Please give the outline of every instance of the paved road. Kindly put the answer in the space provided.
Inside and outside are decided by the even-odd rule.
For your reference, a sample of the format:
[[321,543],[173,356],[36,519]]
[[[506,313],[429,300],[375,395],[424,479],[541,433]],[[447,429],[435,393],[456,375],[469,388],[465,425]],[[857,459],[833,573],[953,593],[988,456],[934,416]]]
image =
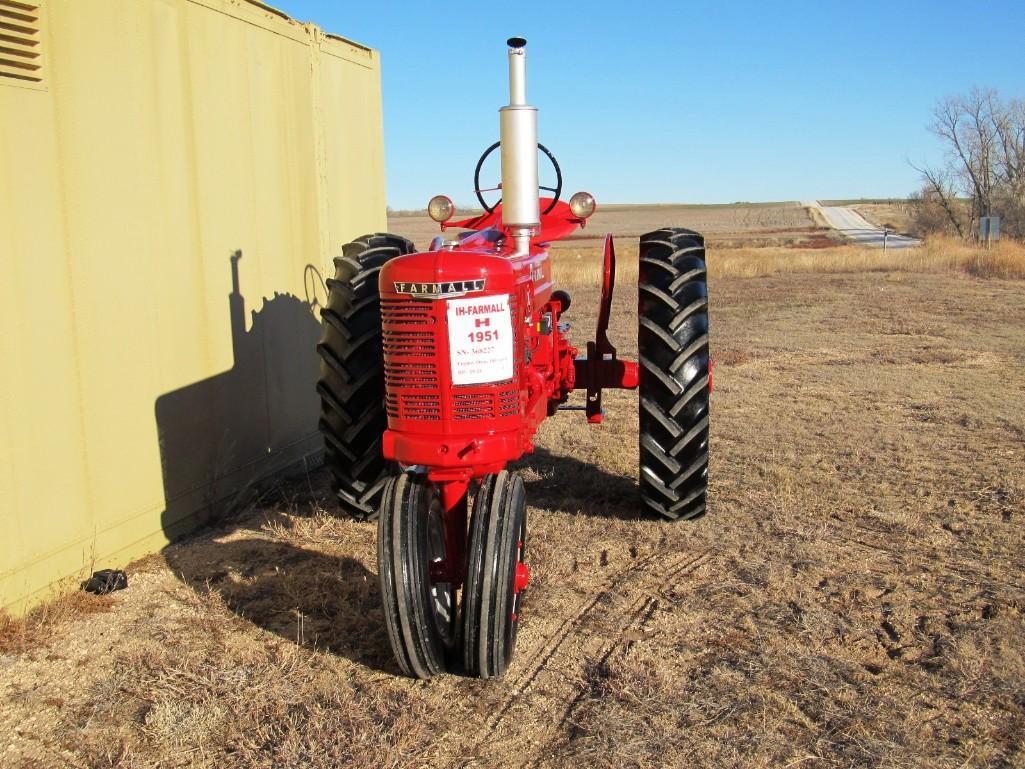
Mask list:
[[[850,240],[859,245],[882,248],[884,244],[884,230],[872,224],[850,208],[835,206],[822,206],[816,201],[805,202],[809,207],[817,209],[823,216],[829,225],[841,232]],[[921,241],[917,239],[892,233],[886,236],[886,248],[907,248],[921,245]]]

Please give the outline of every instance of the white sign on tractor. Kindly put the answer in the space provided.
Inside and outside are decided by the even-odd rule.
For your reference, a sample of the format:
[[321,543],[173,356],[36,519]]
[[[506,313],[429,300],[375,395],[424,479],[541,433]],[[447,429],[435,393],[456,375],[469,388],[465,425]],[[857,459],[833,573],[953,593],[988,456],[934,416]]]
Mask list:
[[508,380],[513,377],[513,340],[508,293],[478,298],[455,299],[449,301],[447,311],[450,361],[453,385],[478,384]]

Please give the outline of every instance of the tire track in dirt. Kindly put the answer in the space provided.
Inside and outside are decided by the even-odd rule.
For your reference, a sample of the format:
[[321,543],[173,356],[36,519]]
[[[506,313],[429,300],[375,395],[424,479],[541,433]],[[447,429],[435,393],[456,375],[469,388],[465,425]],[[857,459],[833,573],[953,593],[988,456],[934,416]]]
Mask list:
[[500,709],[487,722],[488,734],[493,733],[518,698],[532,686],[538,677],[572,633],[595,608],[599,602],[608,597],[634,574],[643,570],[663,553],[657,550],[629,564],[623,569],[603,582],[593,597],[581,604],[571,616],[563,621],[556,631],[544,641],[535,659],[521,672],[514,677],[512,691]]
[[[530,663],[512,679],[509,691],[501,705],[487,719],[477,746],[481,749],[490,744],[514,741],[519,747],[516,752],[503,752],[505,762],[512,755],[520,756],[520,765],[533,765],[537,759],[536,751],[544,748],[554,733],[563,728],[588,690],[579,688],[578,683],[588,664],[607,665],[618,648],[625,653],[637,640],[626,636],[636,632],[648,622],[661,605],[661,596],[682,577],[697,572],[711,557],[709,550],[680,555],[659,566],[666,553],[657,549],[650,554],[633,562],[603,582],[594,595],[579,605],[540,646]],[[611,609],[621,614],[618,621],[612,618],[592,629],[585,628],[597,608],[612,601],[616,595],[640,592],[624,610]],[[529,702],[528,715],[510,719],[518,705]],[[529,733],[529,740],[517,739],[519,733]],[[526,745],[533,745],[535,751],[524,751]]]
[[[620,650],[620,656],[625,656],[636,643],[637,638],[629,638],[623,644],[624,636],[631,630],[636,631],[641,629],[649,622],[661,605],[659,598],[647,592],[637,599],[629,610],[630,620],[623,628],[620,636],[610,639],[595,664],[597,671],[606,670],[615,652]],[[660,597],[673,586],[678,578],[692,574],[699,570],[711,555],[706,551],[689,560],[677,561],[677,566],[663,575],[656,592]],[[587,693],[587,689],[581,689],[562,714],[559,723],[559,728],[563,728],[571,720],[573,713],[583,700]]]

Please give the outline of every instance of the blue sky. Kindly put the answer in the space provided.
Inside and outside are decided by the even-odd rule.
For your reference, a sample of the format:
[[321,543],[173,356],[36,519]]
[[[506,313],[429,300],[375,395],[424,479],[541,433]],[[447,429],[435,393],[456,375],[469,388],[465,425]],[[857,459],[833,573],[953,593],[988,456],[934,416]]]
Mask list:
[[1025,97],[1024,2],[735,2],[513,2],[473,4],[422,2],[355,3],[320,0],[270,0],[285,13],[381,50],[388,201],[393,208],[423,208],[431,195],[444,192],[460,203],[472,200],[472,170],[479,153],[498,137],[498,108],[507,101],[505,38],[516,35],[528,38],[528,101],[539,108],[540,138],[561,160],[568,192],[587,188],[600,202],[716,202],[904,196],[918,187],[917,174],[906,161],[938,161],[943,150],[925,129],[936,100],[980,86],[997,88],[1004,96]]

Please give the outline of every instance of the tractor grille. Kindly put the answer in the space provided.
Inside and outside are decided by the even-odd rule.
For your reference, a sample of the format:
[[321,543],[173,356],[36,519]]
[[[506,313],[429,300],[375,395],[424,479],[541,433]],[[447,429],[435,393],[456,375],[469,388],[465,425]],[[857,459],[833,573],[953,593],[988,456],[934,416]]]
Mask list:
[[[437,421],[444,417],[441,400],[436,335],[443,328],[436,313],[445,311],[445,304],[407,299],[381,299],[382,335],[386,389],[385,406],[389,417],[411,420]],[[520,394],[514,379],[489,385],[468,385],[453,388],[451,417],[455,420],[473,420],[517,416],[520,409]],[[512,318],[517,318],[515,304],[511,303]]]
[[454,398],[453,416],[456,420],[477,419],[489,419],[498,417],[515,416],[519,410],[519,392],[515,387],[492,393],[456,394]]
[[[409,300],[381,300],[382,338],[386,386],[386,410],[389,416],[407,419],[441,420],[441,406],[438,391],[438,378],[435,335],[436,321],[431,304]],[[407,392],[411,389],[427,392]]]
[[441,420],[440,399],[438,395],[422,394],[407,394],[397,395],[389,393],[386,397],[386,409],[389,416],[400,417],[406,419]]

